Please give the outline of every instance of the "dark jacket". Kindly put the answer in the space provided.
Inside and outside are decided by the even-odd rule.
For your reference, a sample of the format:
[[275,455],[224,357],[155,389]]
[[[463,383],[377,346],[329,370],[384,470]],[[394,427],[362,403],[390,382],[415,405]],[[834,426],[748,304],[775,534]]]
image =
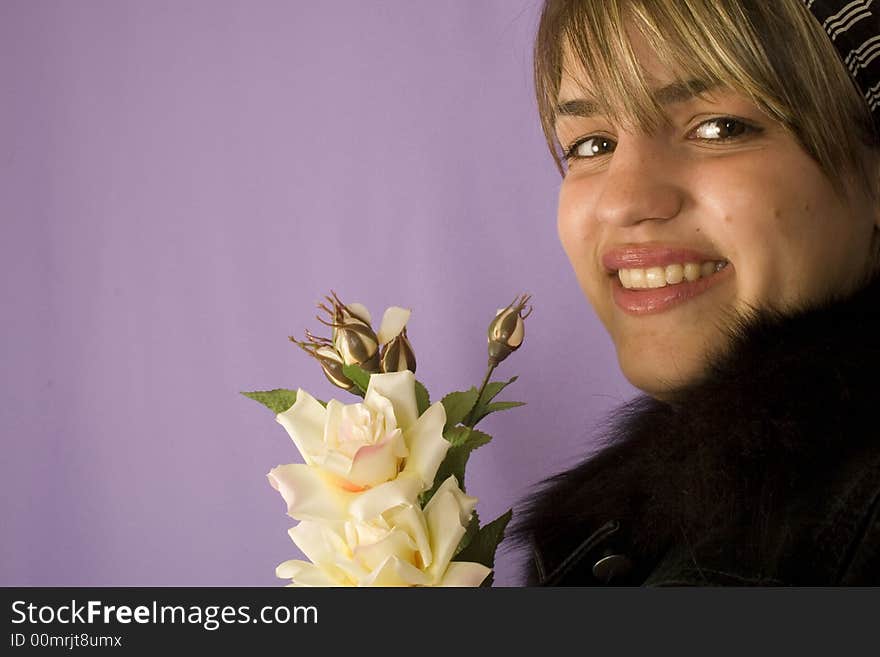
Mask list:
[[595,585],[739,585],[792,586],[880,585],[880,278],[875,277],[852,295],[787,315],[762,311],[729,327],[730,349],[712,358],[708,375],[666,403],[642,395],[615,412],[601,436],[598,449],[582,464],[549,480],[520,507],[513,534],[527,553],[524,580],[529,584],[590,586]]

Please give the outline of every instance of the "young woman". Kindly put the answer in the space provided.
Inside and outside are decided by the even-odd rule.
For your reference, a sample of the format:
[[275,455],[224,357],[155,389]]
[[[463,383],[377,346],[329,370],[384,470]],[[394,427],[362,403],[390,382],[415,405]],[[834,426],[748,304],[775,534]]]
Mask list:
[[880,1],[855,0],[546,0],[535,45],[536,90],[543,128],[562,177],[557,230],[581,288],[613,340],[624,376],[645,393],[615,413],[599,449],[581,465],[550,480],[521,510],[516,536],[528,545],[527,583],[550,585],[880,585],[880,432],[875,414],[880,398],[880,153]]

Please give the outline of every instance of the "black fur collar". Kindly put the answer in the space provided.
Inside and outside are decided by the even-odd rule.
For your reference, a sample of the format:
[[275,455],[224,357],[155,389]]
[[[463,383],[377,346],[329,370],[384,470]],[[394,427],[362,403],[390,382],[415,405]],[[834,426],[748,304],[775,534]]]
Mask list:
[[812,498],[809,492],[833,476],[836,465],[869,445],[877,446],[876,419],[880,370],[880,275],[874,275],[850,295],[786,315],[763,310],[729,328],[732,348],[712,361],[708,376],[667,403],[641,395],[617,410],[601,432],[597,450],[579,466],[546,481],[516,511],[512,542],[528,547],[526,558],[531,561],[533,540],[550,570],[609,518],[621,521],[630,552],[642,563],[655,563],[671,544],[723,527],[735,537],[737,527],[760,527],[779,522],[779,507]]

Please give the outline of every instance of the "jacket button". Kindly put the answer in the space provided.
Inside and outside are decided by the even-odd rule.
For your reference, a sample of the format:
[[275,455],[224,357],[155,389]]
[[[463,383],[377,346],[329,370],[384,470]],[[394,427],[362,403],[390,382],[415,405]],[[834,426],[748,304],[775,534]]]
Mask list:
[[592,571],[594,576],[600,581],[606,584],[611,582],[612,579],[625,576],[632,570],[632,561],[624,555],[611,553],[598,560],[594,565]]

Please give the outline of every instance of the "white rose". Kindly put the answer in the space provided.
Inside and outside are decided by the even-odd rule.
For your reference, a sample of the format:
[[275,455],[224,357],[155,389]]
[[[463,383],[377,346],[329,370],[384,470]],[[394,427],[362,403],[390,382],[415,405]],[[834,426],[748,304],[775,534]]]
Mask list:
[[441,485],[423,510],[416,504],[403,504],[386,509],[369,520],[352,519],[341,523],[303,521],[289,531],[291,538],[310,561],[290,560],[279,565],[276,570],[278,577],[292,580],[291,586],[479,586],[491,570],[479,563],[450,561],[464,533],[478,499],[464,495],[458,486],[455,477],[451,476]]
[[363,402],[348,405],[332,400],[324,407],[304,390],[298,389],[296,401],[290,409],[276,416],[277,421],[285,427],[306,463],[279,465],[268,473],[269,483],[281,493],[288,506],[288,514],[295,519],[343,521],[351,514],[360,519],[371,517],[395,505],[414,502],[419,493],[431,487],[438,468],[450,446],[442,434],[447,416],[441,402],[434,403],[419,417],[415,394],[415,376],[409,371],[372,375]]

